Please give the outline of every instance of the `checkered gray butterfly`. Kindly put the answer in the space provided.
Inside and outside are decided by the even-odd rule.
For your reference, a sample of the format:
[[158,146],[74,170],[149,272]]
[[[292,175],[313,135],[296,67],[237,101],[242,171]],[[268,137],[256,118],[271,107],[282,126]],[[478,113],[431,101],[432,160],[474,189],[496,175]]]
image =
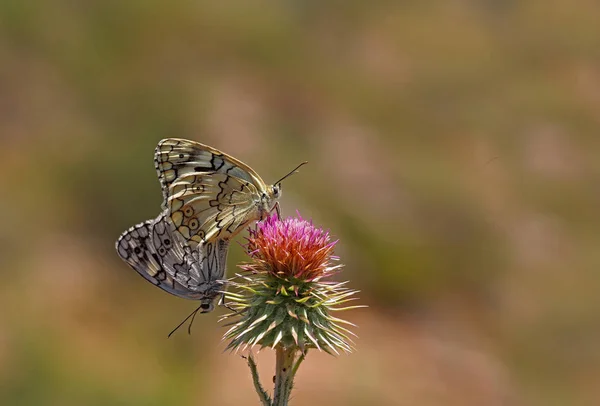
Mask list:
[[193,250],[179,234],[169,220],[167,212],[163,212],[156,219],[143,222],[130,228],[120,236],[116,243],[117,254],[144,278],[165,291],[179,297],[201,301],[200,309],[202,313],[213,311],[213,300],[221,294],[225,283],[223,279],[225,272],[229,241],[221,239],[204,243]]

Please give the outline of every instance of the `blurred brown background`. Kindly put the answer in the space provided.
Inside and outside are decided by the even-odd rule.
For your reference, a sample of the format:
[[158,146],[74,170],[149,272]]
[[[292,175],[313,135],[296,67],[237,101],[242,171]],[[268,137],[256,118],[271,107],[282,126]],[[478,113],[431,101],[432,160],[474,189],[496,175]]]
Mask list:
[[[336,1],[292,0],[247,2],[128,0],[31,2],[2,0],[0,6],[0,185],[2,189],[0,243],[0,405],[257,405],[244,360],[223,352],[222,327],[215,322],[222,310],[197,318],[191,337],[183,330],[167,341],[166,334],[196,305],[154,289],[117,257],[113,241],[129,226],[158,214],[161,198],[152,160],[155,143],[166,137],[190,138],[214,146],[250,164],[270,183],[305,159],[311,163],[284,183],[283,210],[287,216],[299,211],[340,238],[338,253],[347,265],[340,278],[348,278],[370,307],[345,314],[360,326],[357,353],[336,358],[312,352],[299,372],[293,405],[600,405],[600,271],[600,191],[600,5],[597,1],[539,0]],[[273,356],[266,350],[259,360],[264,384],[270,387]],[[229,273],[245,258],[236,243],[229,258]]]

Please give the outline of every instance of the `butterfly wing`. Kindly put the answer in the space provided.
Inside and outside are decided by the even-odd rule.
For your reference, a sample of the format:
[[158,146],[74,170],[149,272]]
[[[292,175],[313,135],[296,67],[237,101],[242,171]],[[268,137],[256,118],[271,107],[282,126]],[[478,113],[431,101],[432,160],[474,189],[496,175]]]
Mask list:
[[251,183],[242,179],[224,174],[194,174],[184,175],[171,184],[167,206],[171,219],[177,230],[188,242],[198,244],[216,239],[229,239],[243,229],[250,221],[262,218],[264,209],[261,203],[261,196],[255,186]]
[[225,272],[228,241],[211,243],[210,248],[204,247],[199,251],[192,251],[174,229],[165,212],[156,219],[147,221],[130,228],[118,240],[116,246],[119,256],[148,281],[168,292],[182,298],[201,300],[212,306],[212,302],[222,289],[225,282],[221,280]]
[[222,239],[217,239],[217,240],[205,243],[200,246],[198,251],[199,255],[199,261],[204,279],[208,281],[215,281],[222,285],[224,283],[223,279],[225,274],[228,250],[230,241]]
[[[180,283],[168,273],[163,265],[164,261],[160,256],[152,242],[153,227],[155,220],[149,220],[132,227],[121,235],[116,244],[117,253],[127,264],[153,285],[157,286],[167,292],[179,297],[190,299],[203,299],[202,293],[192,291]],[[174,268],[178,265],[182,269],[186,268],[186,264],[183,260],[179,263],[173,261],[170,265]]]
[[186,175],[216,173],[226,174],[250,182],[261,192],[266,191],[267,187],[263,180],[252,168],[240,161],[212,147],[193,141],[182,139],[171,138],[161,140],[156,147],[154,161],[161,186],[165,205],[169,195],[169,189],[172,183],[178,178]]

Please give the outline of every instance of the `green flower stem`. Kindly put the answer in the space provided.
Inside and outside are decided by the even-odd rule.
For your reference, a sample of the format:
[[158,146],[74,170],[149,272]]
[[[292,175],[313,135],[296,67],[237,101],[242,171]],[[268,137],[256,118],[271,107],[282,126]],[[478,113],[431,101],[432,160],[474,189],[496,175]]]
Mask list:
[[248,355],[247,362],[250,369],[255,389],[263,406],[287,406],[293,385],[293,380],[300,365],[306,357],[306,352],[302,353],[298,347],[286,348],[282,346],[276,346],[276,373],[274,377],[275,388],[274,389],[274,399],[272,400],[261,384],[256,363],[252,354]]
[[273,406],[287,406],[293,385],[294,376],[301,361],[304,357],[301,355],[299,358],[300,350],[296,347],[285,348],[279,344],[276,348],[276,369]]

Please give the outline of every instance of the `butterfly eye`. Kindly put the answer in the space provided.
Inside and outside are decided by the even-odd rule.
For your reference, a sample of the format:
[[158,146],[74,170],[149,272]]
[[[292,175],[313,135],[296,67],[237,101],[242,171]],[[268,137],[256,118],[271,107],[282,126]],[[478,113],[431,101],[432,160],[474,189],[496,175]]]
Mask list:
[[280,197],[281,191],[281,185],[274,185],[273,188],[273,197],[276,198]]

